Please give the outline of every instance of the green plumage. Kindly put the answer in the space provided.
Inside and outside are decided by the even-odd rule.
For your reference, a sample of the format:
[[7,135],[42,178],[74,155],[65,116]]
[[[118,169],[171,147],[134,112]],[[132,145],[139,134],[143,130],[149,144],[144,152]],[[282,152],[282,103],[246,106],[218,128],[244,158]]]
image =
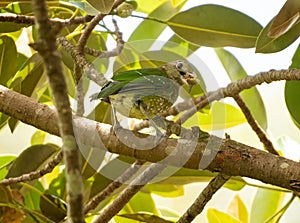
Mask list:
[[156,68],[149,68],[125,71],[117,73],[113,76],[112,80],[105,85],[100,92],[91,96],[92,100],[97,99],[101,99],[112,104],[113,107],[120,113],[128,117],[142,119],[147,119],[155,117],[165,111],[172,106],[178,97],[179,89],[183,84],[192,85],[197,83],[196,77],[188,63],[184,61],[175,61]]

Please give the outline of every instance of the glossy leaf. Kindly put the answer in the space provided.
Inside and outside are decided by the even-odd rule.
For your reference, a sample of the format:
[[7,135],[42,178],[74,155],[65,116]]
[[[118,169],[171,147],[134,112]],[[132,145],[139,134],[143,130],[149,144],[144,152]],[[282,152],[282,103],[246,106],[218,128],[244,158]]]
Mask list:
[[[287,81],[285,84],[285,93],[284,91],[286,105],[288,109],[290,115],[295,124],[299,129],[300,127],[300,105],[299,101],[300,95],[300,81]],[[292,59],[292,63],[290,67],[300,69],[300,45],[299,45]]]
[[207,218],[209,223],[239,223],[243,223],[243,222],[239,220],[228,214],[213,208],[209,208],[207,211]]
[[[267,129],[267,117],[266,112],[263,101],[258,90],[254,86],[253,88],[245,90],[240,93],[241,98],[242,98],[250,110],[253,116],[257,121],[259,124],[263,129]],[[229,52],[223,49],[216,49],[215,51],[228,75],[231,81],[234,82],[247,76],[248,76],[246,72],[242,66],[236,58]]]
[[[148,40],[142,44],[140,45],[138,49],[143,52],[148,50],[161,33],[166,27],[168,25],[160,23],[159,23],[149,20],[144,20],[134,31],[129,38],[127,42],[131,42],[139,40],[145,40],[145,36],[146,36]],[[162,20],[166,20],[177,13],[180,9],[181,5],[175,8],[173,6],[170,1],[166,1],[157,8],[151,13],[149,14],[149,18],[150,17]],[[148,41],[151,40],[153,41]]]
[[282,50],[286,48],[290,45],[299,37],[300,31],[300,23],[297,23],[284,34],[274,38],[270,38],[268,35],[268,31],[271,25],[272,21],[263,29],[258,37],[256,44],[256,53],[274,53]]
[[299,21],[300,13],[300,2],[297,0],[287,0],[286,2],[279,12],[273,20],[271,25],[269,29],[268,36],[272,38],[275,38],[280,36],[287,32],[296,22],[298,19]]
[[14,161],[10,167],[7,176],[6,174],[6,178],[12,177],[16,177],[26,173],[37,170],[54,155],[58,152],[59,148],[56,146],[52,144],[47,144],[43,145],[35,145],[28,148],[21,153]]
[[18,53],[17,52],[16,46],[14,41],[11,37],[5,36],[1,36],[0,39],[0,84],[5,85],[8,80],[15,74],[16,70]]
[[100,12],[104,14],[106,14],[110,12],[113,6],[114,2],[114,0],[87,0],[87,2],[88,2],[96,9]]
[[240,109],[233,106],[229,104],[224,104],[226,103],[216,101],[212,103],[210,109],[201,111],[202,112],[198,112],[186,121],[183,126],[187,128],[194,126],[197,122],[201,129],[205,131],[218,130],[233,127],[244,123],[247,121],[244,115]]
[[250,48],[255,46],[256,39],[262,28],[260,24],[248,16],[240,12],[233,9],[218,5],[207,4],[195,7],[177,14],[168,20],[167,23],[173,30],[177,34],[188,41],[195,44],[213,47],[218,47],[231,46],[243,48]]
[[[250,222],[264,222],[270,217],[274,215],[279,209],[283,200],[285,193],[274,190],[262,189],[258,189],[253,201],[251,209],[250,218]],[[277,222],[275,217],[273,220],[268,221],[269,223],[273,223]]]
[[134,220],[141,222],[150,223],[173,223],[173,221],[169,221],[162,218],[158,216],[152,214],[142,213],[137,213],[133,214],[122,214],[118,216]]
[[239,195],[235,195],[233,199],[230,203],[228,208],[228,212],[233,216],[238,219],[242,222],[244,223],[248,223],[249,221],[248,211],[247,208],[244,203],[241,199]]

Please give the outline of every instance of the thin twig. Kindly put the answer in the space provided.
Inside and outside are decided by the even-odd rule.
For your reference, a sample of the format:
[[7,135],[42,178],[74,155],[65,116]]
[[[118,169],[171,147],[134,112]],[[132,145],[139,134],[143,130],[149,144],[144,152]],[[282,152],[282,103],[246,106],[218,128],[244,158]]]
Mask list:
[[272,143],[269,139],[264,131],[260,127],[252,115],[251,112],[245,103],[239,95],[238,95],[233,96],[233,97],[243,112],[248,122],[252,129],[257,135],[260,140],[264,145],[267,151],[273,154],[278,155],[280,154],[275,150],[275,149]]
[[[78,41],[78,43],[77,48],[80,53],[83,53],[85,47],[88,39],[90,35],[93,30],[98,24],[106,15],[106,14],[99,13],[99,14],[94,17],[91,21],[90,23],[85,29],[83,33],[80,37]],[[124,2],[124,0],[116,0],[112,8],[112,10],[119,6],[120,4]]]
[[102,87],[107,81],[107,79],[102,75],[94,68],[92,64],[89,63],[83,55],[79,53],[75,46],[74,46],[67,40],[63,37],[61,37],[56,40],[61,44],[61,45],[71,56],[75,61],[77,65],[81,66],[80,67],[89,79],[93,80],[95,83]]
[[102,191],[91,200],[84,206],[84,212],[85,214],[89,212],[91,210],[96,208],[100,202],[101,202],[107,197],[114,191],[124,184],[127,181],[136,173],[145,162],[145,161],[138,160],[130,166],[124,173],[112,182]]
[[[12,22],[18,24],[34,25],[35,24],[35,20],[34,16],[16,15],[18,14],[8,13],[1,13],[0,16],[0,22]],[[84,24],[92,20],[93,16],[89,15],[85,15],[87,16],[80,16],[70,19],[62,19],[56,18],[50,19],[50,23],[53,24],[59,24],[63,26],[67,26],[79,24]]]
[[[219,100],[226,97],[232,97],[238,94],[242,91],[263,83],[270,83],[275,81],[286,80],[300,80],[300,69],[291,68],[286,70],[272,70],[265,72],[261,72],[253,76],[248,76],[235,82],[228,84],[227,87],[221,88],[215,91],[209,92],[203,95],[192,100],[178,104],[177,107],[181,107],[180,111],[182,111],[182,108],[191,109],[181,116],[180,120],[183,123],[189,118],[197,111],[203,108],[214,101]],[[178,115],[178,109],[172,108],[164,114],[165,116],[174,115]]]
[[142,173],[129,184],[127,188],[122,191],[111,204],[106,207],[95,220],[93,223],[106,223],[116,215],[129,201],[135,194],[156,176],[164,169],[166,168],[166,165],[155,163],[153,163]]
[[123,42],[122,34],[119,29],[117,25],[116,20],[113,19],[112,21],[115,27],[115,31],[112,33],[116,35],[116,40],[117,46],[113,49],[109,51],[101,51],[94,49],[93,49],[86,47],[84,48],[84,52],[95,57],[102,58],[107,58],[116,56],[120,54],[123,49],[124,45],[124,40]]
[[197,198],[195,201],[188,209],[184,214],[177,222],[178,223],[188,223],[192,222],[193,219],[202,212],[205,206],[215,193],[231,178],[227,175],[222,173],[219,173],[206,187]]
[[50,160],[46,165],[39,170],[28,173],[17,177],[13,177],[5,179],[0,182],[1,185],[9,185],[21,182],[25,182],[34,180],[39,178],[43,176],[48,173],[52,172],[53,169],[59,164],[63,157],[63,154],[61,150],[57,155]]

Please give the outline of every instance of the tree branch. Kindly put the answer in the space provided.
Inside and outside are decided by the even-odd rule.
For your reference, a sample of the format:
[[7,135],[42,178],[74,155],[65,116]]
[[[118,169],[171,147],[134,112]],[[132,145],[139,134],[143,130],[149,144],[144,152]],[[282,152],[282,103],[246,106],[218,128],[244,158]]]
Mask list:
[[[300,163],[268,153],[229,139],[224,140],[210,136],[199,141],[191,154],[189,159],[181,166],[193,169],[199,169],[199,163],[206,159],[210,153],[217,153],[214,158],[205,169],[212,171],[220,171],[227,175],[236,176],[243,176],[259,180],[265,183],[274,185],[291,190],[300,191]],[[74,117],[75,130],[77,133],[76,138],[80,143],[100,148],[115,153],[120,154],[155,163],[165,159],[176,146],[178,143],[178,139],[166,139],[158,145],[151,149],[147,150],[138,150],[139,146],[138,142],[134,145],[124,144],[124,138],[119,139],[113,132],[111,125],[99,123],[83,118]],[[58,129],[56,111],[47,106],[39,103],[28,97],[8,89],[0,85],[0,111],[23,122],[55,135],[60,135]],[[139,133],[134,134],[140,139],[146,138],[150,142],[156,140],[155,137]],[[178,160],[174,159],[168,161],[168,165],[178,166]],[[186,154],[187,149],[184,148],[177,153],[179,159],[182,154]],[[128,130],[127,137],[132,135],[132,132]],[[217,147],[213,146],[213,141],[216,141]],[[209,153],[205,149],[209,145]]]
[[210,181],[210,182],[197,198],[195,201],[188,209],[184,214],[177,222],[178,223],[190,223],[195,217],[201,213],[205,206],[215,193],[230,179],[230,176],[224,175],[226,174],[219,173],[214,179]]
[[68,96],[66,83],[64,78],[60,55],[56,46],[56,32],[55,27],[52,27],[48,16],[47,4],[45,0],[32,0],[33,9],[35,16],[39,38],[37,42],[32,45],[40,54],[42,57],[54,99],[54,103],[58,113],[58,120],[55,120],[58,124],[63,143],[62,150],[63,148],[63,155],[66,167],[67,193],[68,209],[68,222],[73,223],[84,223],[83,208],[82,209],[83,200],[83,183],[81,174],[80,153],[75,140],[72,122],[72,113]]

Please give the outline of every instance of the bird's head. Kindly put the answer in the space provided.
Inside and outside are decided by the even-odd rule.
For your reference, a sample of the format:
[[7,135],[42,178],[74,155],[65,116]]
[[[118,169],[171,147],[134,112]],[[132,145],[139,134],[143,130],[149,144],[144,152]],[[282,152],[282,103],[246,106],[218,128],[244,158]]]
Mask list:
[[175,81],[180,85],[187,85],[192,86],[197,84],[198,82],[198,80],[196,74],[193,70],[192,66],[186,61],[182,60],[178,60],[176,61],[170,62],[166,64],[162,65],[161,69],[167,74],[167,76]]

